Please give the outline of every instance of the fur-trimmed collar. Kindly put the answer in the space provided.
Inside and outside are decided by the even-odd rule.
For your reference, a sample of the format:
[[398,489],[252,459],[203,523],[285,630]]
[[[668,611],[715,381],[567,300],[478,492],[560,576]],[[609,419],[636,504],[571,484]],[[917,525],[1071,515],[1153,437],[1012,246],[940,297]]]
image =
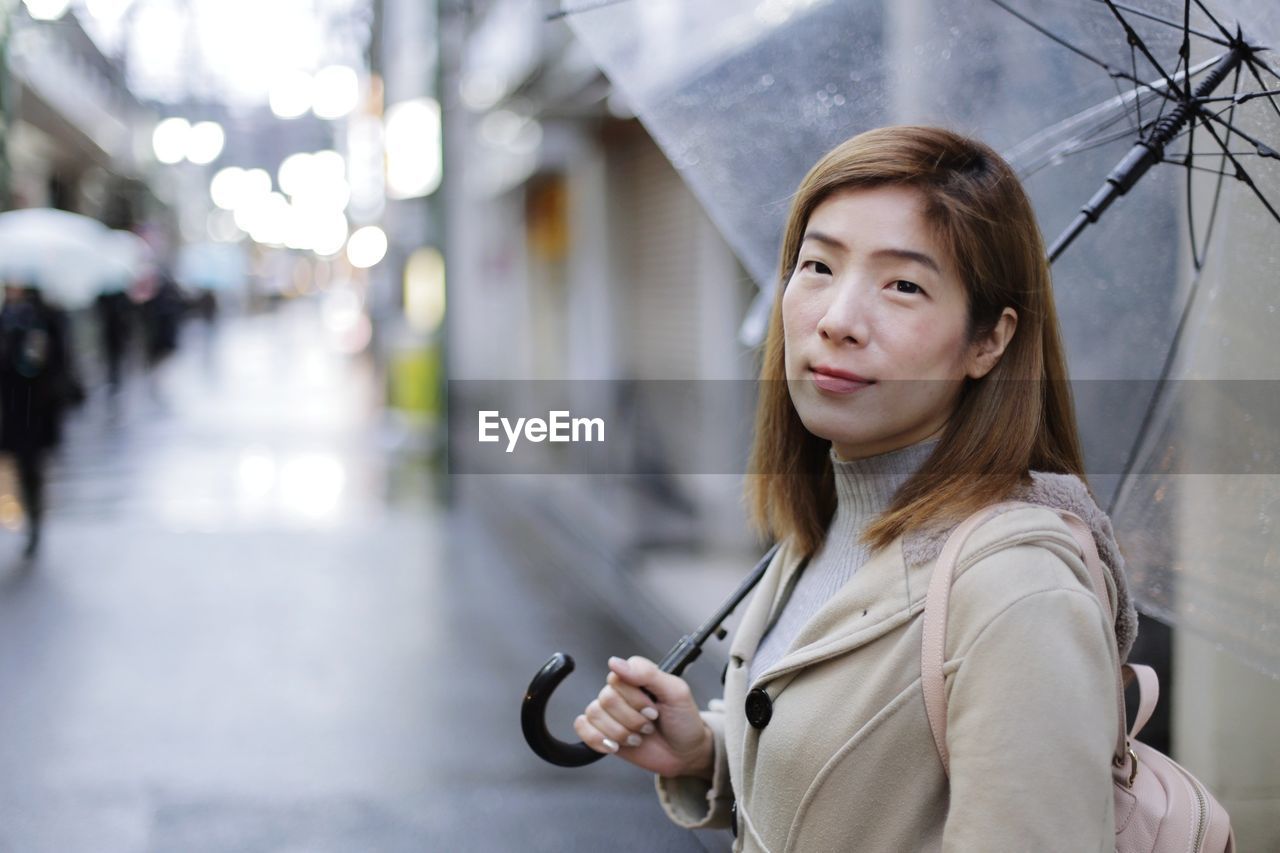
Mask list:
[[[1078,515],[1093,532],[1100,558],[1113,577],[1117,594],[1117,613],[1115,627],[1120,660],[1125,661],[1137,635],[1137,612],[1129,593],[1123,559],[1116,541],[1110,519],[1096,503],[1082,480],[1075,475],[1032,471],[1032,484],[1019,485],[1008,498],[1066,510]],[[947,526],[911,531],[903,539],[903,557],[908,566],[930,562],[936,559],[956,522]]]

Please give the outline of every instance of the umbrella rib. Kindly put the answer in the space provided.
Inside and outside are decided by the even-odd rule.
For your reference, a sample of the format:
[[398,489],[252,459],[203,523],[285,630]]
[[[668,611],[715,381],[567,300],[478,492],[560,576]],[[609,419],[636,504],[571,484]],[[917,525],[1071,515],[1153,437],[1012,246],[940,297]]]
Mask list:
[[[1223,169],[1196,165],[1188,161],[1185,154],[1179,157],[1166,157],[1165,162],[1173,165],[1222,177],[1227,177],[1227,172]],[[1214,155],[1205,155],[1208,156],[1216,156]]]
[[[1174,163],[1177,165],[1186,165],[1184,160],[1174,159],[1181,157],[1185,159],[1186,151],[1179,152],[1166,152],[1165,161]],[[1251,156],[1267,156],[1255,151],[1231,151],[1230,153],[1236,157]],[[1171,142],[1177,141],[1187,135],[1187,131],[1181,131]],[[1222,152],[1217,152],[1207,156],[1222,156]],[[1219,170],[1212,170],[1216,173]]]
[[594,0],[594,2],[588,2],[576,7],[564,8],[548,13],[544,17],[544,21],[553,21],[567,16],[573,14],[590,11],[624,2],[626,0]]
[[1208,18],[1225,38],[1230,41],[1234,38],[1231,32],[1222,25],[1205,6],[1202,0],[1194,0],[1195,4]]
[[[1226,126],[1230,131],[1256,147],[1258,155],[1276,159],[1280,159],[1280,155],[1268,145],[1236,127],[1222,118],[1217,114],[1197,109],[1197,114],[1203,118],[1217,122]],[[1227,145],[1218,140],[1222,147],[1224,152],[1230,156]]]
[[1145,43],[1116,7],[1113,0],[1101,0],[1108,8],[1124,29],[1131,43],[1135,45],[1163,78],[1179,100],[1185,99],[1185,94],[1150,51]]
[[1086,51],[1047,29],[1008,5],[1001,0],[988,0],[1022,21],[1048,38],[1105,70],[1110,74],[1115,75],[1128,76],[1113,68],[1103,60],[1093,56]]
[[1113,515],[1121,495],[1136,463],[1142,436],[1148,432],[1158,404],[1161,399],[1177,354],[1180,342],[1198,292],[1201,280],[1201,275],[1195,275],[1186,301],[1173,334],[1173,339],[1161,369],[1161,373],[1141,423],[1136,433],[1137,438],[1131,448],[1119,480],[1120,486],[1113,494],[1107,510],[1107,515]]
[[[1191,31],[1190,20],[1190,0],[1184,0],[1183,5],[1183,21],[1182,25],[1183,35],[1183,41],[1182,50],[1184,59],[1189,67],[1190,61],[1190,56],[1189,39]],[[1229,39],[1225,44],[1222,42],[1216,42],[1221,46],[1230,47]]]
[[[1201,111],[1206,115],[1216,118],[1220,118],[1223,113],[1232,113],[1237,102],[1232,96],[1225,96],[1222,98],[1213,100],[1226,100],[1232,102],[1221,108],[1213,112],[1205,111]],[[1186,134],[1187,130],[1182,130],[1169,141],[1175,140]],[[1232,129],[1236,133],[1242,136],[1241,132],[1232,125]],[[1197,103],[1203,103],[1205,99],[1198,99]]]
[[[1210,214],[1205,236],[1205,245],[1208,246],[1211,240],[1226,175],[1225,168],[1220,168],[1216,184],[1213,202],[1211,206]],[[1237,65],[1235,78],[1233,82],[1233,91],[1238,91],[1240,78],[1240,69]],[[1224,151],[1229,150],[1230,136],[1227,140],[1228,145],[1223,146]],[[1220,162],[1225,164],[1226,156],[1220,155]],[[1190,125],[1195,126],[1194,120]],[[1190,172],[1187,177],[1190,181]]]
[[1194,223],[1193,176],[1191,172],[1191,162],[1194,150],[1194,134],[1196,122],[1189,122],[1190,128],[1188,138],[1188,151],[1186,157],[1186,163],[1188,170],[1185,175],[1186,203],[1188,231],[1193,264],[1194,268],[1198,273],[1202,266],[1202,262],[1197,244]]
[[[1187,154],[1185,159],[1187,168],[1185,175],[1186,206],[1189,241],[1193,265],[1197,273],[1202,269],[1203,262],[1197,242],[1194,221],[1195,214],[1194,199],[1194,180],[1192,160],[1194,156],[1194,138],[1196,121],[1189,122]],[[1189,0],[1184,1],[1184,20],[1187,21],[1189,31]],[[1214,208],[1216,213],[1217,198],[1221,187],[1222,178],[1219,172],[1218,189],[1215,193]],[[1238,89],[1239,66],[1237,66],[1233,93]],[[1183,51],[1188,50],[1188,41],[1184,33]],[[1206,234],[1205,246],[1209,246],[1209,236]],[[1185,53],[1180,60],[1187,58],[1189,54]],[[1208,230],[1212,230],[1212,216]]]
[[1153,14],[1129,5],[1116,2],[1116,7],[1137,16],[1145,18],[1200,37],[1223,46],[1229,46],[1229,42],[1208,33]]
[[[1140,100],[1135,97],[1135,101],[1138,110],[1136,120],[1130,112],[1126,109],[1123,115],[1128,121],[1130,131],[1136,133],[1140,133],[1141,120],[1140,105]],[[1118,99],[1123,105],[1124,99],[1124,93],[1117,78],[1112,77],[1113,83],[1115,87]]]
[[1280,89],[1265,90],[1265,89],[1257,92],[1247,92],[1233,95],[1213,96],[1205,97],[1198,99],[1201,103],[1207,103],[1221,101],[1231,101],[1235,103],[1243,103],[1261,97],[1269,97],[1275,95],[1280,95]]
[[[1141,100],[1139,96],[1138,87],[1135,82],[1134,93],[1135,107],[1137,111],[1139,131],[1143,125],[1141,114]],[[1130,53],[1132,73],[1135,80],[1139,77],[1136,66],[1136,48],[1130,43]],[[1157,113],[1160,113],[1158,107]]]
[[1257,81],[1263,87],[1263,91],[1256,93],[1259,96],[1265,96],[1278,116],[1280,116],[1280,105],[1278,105],[1273,95],[1280,92],[1280,90],[1270,91],[1266,91],[1266,85],[1261,76],[1257,71],[1252,64],[1247,63],[1249,67],[1250,72]]
[[1257,65],[1264,69],[1274,77],[1280,79],[1280,72],[1273,68],[1264,60],[1258,57],[1259,56],[1255,53],[1247,57],[1247,61]]
[[[1218,136],[1211,123],[1203,119],[1208,118],[1217,121],[1222,120],[1202,113],[1198,113],[1206,129],[1218,143],[1226,157],[1232,162],[1236,169],[1236,177],[1245,182],[1275,219],[1280,224],[1280,214],[1258,188],[1250,175],[1228,149],[1227,144]],[[1238,135],[1245,136],[1240,131],[1234,130]]]

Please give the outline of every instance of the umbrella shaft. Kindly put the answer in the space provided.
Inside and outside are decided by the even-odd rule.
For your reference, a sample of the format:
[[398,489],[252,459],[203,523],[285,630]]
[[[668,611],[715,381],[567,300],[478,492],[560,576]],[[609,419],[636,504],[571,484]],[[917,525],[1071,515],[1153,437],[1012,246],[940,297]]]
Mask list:
[[1161,155],[1164,148],[1184,126],[1201,99],[1208,97],[1227,76],[1238,67],[1250,50],[1242,44],[1237,44],[1221,57],[1197,86],[1189,99],[1181,102],[1158,122],[1153,132],[1146,142],[1156,148],[1157,155]]
[[1164,149],[1182,129],[1198,107],[1199,100],[1209,96],[1228,75],[1237,68],[1251,50],[1245,43],[1236,43],[1227,51],[1209,71],[1189,97],[1181,101],[1158,122],[1149,136],[1138,141],[1107,176],[1104,183],[1050,249],[1049,260],[1054,261],[1087,225],[1097,220],[1116,198],[1127,193],[1152,166],[1163,158]]

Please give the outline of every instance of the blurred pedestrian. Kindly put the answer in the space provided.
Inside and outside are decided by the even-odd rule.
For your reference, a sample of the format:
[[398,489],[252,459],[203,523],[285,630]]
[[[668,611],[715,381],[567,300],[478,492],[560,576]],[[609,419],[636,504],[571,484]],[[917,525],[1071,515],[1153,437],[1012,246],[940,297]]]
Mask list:
[[0,313],[0,451],[12,455],[17,471],[21,498],[28,524],[24,557],[34,557],[39,545],[43,510],[44,465],[47,453],[60,442],[63,417],[67,407],[83,400],[83,389],[75,372],[69,346],[68,324],[65,314],[44,302],[36,288],[8,285],[5,289],[5,301]]
[[123,373],[123,364],[130,337],[133,308],[132,299],[123,291],[113,291],[100,294],[96,299],[95,306],[101,343],[106,361],[108,385],[112,392],[118,391],[122,383]]
[[156,367],[177,349],[180,323],[187,306],[186,301],[179,286],[170,274],[161,271],[155,292],[142,306],[142,313],[147,357],[149,366]]
[[218,305],[216,294],[208,288],[200,290],[194,300],[194,307],[198,317],[209,327],[216,321],[218,310]]
[[[815,165],[792,198],[766,344],[747,497],[757,527],[783,544],[762,576],[730,649],[722,702],[699,711],[687,683],[643,657],[611,658],[606,684],[573,726],[590,748],[654,772],[661,805],[672,820],[688,828],[725,827],[736,832],[735,850],[1000,850],[1069,851],[1115,849],[1113,768],[1123,719],[1118,712],[1116,659],[1125,660],[1136,634],[1136,618],[1111,524],[1087,486],[1044,248],[1031,205],[1012,169],[991,147],[940,128],[908,127],[874,129],[844,142]],[[952,588],[945,648],[934,648],[945,675],[946,732],[931,727],[922,689],[922,606],[945,536],[970,514],[1008,499],[1026,503],[993,515],[971,535]],[[1056,508],[1076,513],[1092,531],[1117,617],[1095,596],[1083,561],[1059,542],[1075,541]]]

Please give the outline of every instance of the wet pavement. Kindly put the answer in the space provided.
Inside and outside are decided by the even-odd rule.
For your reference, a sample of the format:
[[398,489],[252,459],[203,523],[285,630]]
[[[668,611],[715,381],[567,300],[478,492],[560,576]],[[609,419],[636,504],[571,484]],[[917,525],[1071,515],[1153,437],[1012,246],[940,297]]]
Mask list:
[[[552,728],[569,738],[569,722],[603,679],[607,655],[632,653],[638,642],[594,597],[547,560],[496,533],[482,516],[441,506],[430,470],[377,411],[378,383],[369,365],[330,346],[315,304],[299,302],[268,315],[225,319],[214,336],[189,326],[183,348],[152,382],[137,376],[117,401],[96,393],[68,425],[65,445],[52,465],[42,554],[30,566],[20,561],[21,531],[0,529],[0,850],[37,853],[427,851],[694,851],[724,849],[724,833],[687,833],[665,821],[648,775],[614,758],[575,771],[552,768],[531,755],[518,732],[519,699],[532,673],[557,648],[591,651],[552,704]],[[13,527],[12,505],[3,505],[0,520]]]

